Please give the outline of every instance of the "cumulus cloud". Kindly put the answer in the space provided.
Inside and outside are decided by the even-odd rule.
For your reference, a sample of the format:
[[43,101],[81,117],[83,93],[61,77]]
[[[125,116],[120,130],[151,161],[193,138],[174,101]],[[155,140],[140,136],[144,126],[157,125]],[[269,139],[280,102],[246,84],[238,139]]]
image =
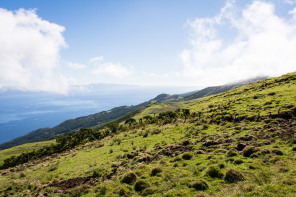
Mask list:
[[0,88],[12,88],[21,90],[38,91],[43,91],[64,92],[67,85],[67,80],[61,75],[54,74],[56,69],[58,69],[59,55],[60,50],[66,46],[62,33],[65,29],[64,27],[53,23],[51,23],[38,17],[35,10],[30,10],[20,9],[15,12],[0,8]]
[[104,57],[102,56],[98,57],[92,58],[90,60],[95,68],[92,72],[93,74],[100,75],[107,75],[118,78],[123,78],[131,74],[132,72],[123,66],[119,63],[108,62],[104,62]]
[[225,6],[217,16],[210,18],[197,18],[187,22],[193,33],[190,40],[191,48],[183,50],[180,56],[184,66],[183,75],[196,79],[196,83],[208,85],[220,83],[225,83],[245,78],[253,77],[261,75],[277,76],[289,72],[296,71],[296,32],[295,9],[290,12],[290,18],[283,18],[276,15],[274,4],[260,1],[254,1],[249,5],[242,9],[236,6],[235,1],[227,1]]

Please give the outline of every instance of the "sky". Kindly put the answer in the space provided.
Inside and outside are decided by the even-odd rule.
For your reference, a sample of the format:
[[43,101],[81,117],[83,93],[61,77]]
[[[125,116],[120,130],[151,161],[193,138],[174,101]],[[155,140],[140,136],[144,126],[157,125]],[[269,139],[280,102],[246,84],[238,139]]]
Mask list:
[[161,86],[206,86],[219,85],[258,76],[279,76],[286,73],[296,71],[296,0],[215,0],[211,1],[197,0],[107,0],[90,0],[86,1],[78,0],[0,0],[0,91],[11,89],[26,91],[38,91],[62,93],[66,93],[71,85],[82,85],[98,83],[106,83]]

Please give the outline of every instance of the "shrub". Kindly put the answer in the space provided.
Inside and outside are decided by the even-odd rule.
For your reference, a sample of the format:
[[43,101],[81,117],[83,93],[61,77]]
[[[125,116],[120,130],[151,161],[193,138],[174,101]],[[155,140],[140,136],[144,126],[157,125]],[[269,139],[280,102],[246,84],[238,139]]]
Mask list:
[[209,166],[206,172],[206,176],[207,175],[213,178],[223,178],[224,175],[223,174],[217,166]]
[[151,176],[155,176],[163,171],[162,170],[160,167],[155,167],[157,168],[152,169],[151,174]]
[[230,169],[226,172],[224,180],[228,183],[235,183],[241,181],[245,180],[244,179],[243,175],[239,172],[233,169]]
[[124,183],[131,184],[135,182],[137,178],[136,175],[132,172],[128,172],[130,173],[125,174],[122,179],[121,182]]
[[184,160],[189,160],[193,157],[192,153],[188,152],[187,152],[183,154],[182,157]]
[[254,153],[258,151],[258,149],[256,147],[252,146],[247,146],[243,151],[243,156],[248,157],[249,157]]
[[136,182],[135,187],[135,191],[139,192],[142,191],[150,186],[148,182],[143,180],[140,180]]
[[198,180],[200,181],[197,181],[191,184],[191,187],[198,191],[205,190],[209,188],[208,184],[204,181],[202,180]]

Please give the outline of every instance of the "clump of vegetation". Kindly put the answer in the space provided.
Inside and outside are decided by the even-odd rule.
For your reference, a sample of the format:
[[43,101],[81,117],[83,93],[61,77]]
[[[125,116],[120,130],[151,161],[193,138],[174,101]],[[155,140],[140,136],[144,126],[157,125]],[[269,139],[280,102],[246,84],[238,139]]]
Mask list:
[[193,154],[189,152],[187,152],[183,154],[182,157],[184,160],[190,160],[193,156]]
[[218,166],[213,165],[211,166],[209,166],[206,171],[206,175],[207,175],[213,178],[223,178],[224,175],[223,174],[220,169],[221,168],[216,167]]
[[130,188],[124,186],[122,187],[121,188],[119,192],[119,195],[122,196],[127,197],[131,196],[131,192]]
[[145,196],[154,194],[157,190],[157,189],[153,187],[149,187],[145,189],[144,189],[142,193],[143,196]]
[[229,150],[226,155],[229,157],[237,156],[237,152],[236,152],[233,150]]
[[161,130],[159,129],[154,129],[156,130],[152,130],[151,133],[153,135],[161,133]]
[[125,174],[122,179],[121,182],[124,183],[128,184],[132,184],[136,181],[137,177],[133,172],[128,172],[130,173]]
[[151,176],[155,176],[163,171],[162,170],[160,167],[156,167],[154,168],[153,168],[151,172]]
[[248,147],[244,148],[243,152],[243,156],[248,157],[250,157],[252,154],[257,152],[258,150],[256,147],[252,146],[246,146]]
[[271,152],[277,155],[283,155],[284,154],[281,150],[277,149],[273,149]]
[[108,171],[104,169],[100,168],[96,168],[92,170],[92,176],[98,178],[104,178],[108,175]]
[[224,179],[227,183],[235,183],[241,181],[245,180],[244,179],[243,175],[239,172],[238,171],[233,169],[229,169],[226,173]]
[[236,159],[235,161],[234,159],[234,164],[237,164],[238,165],[243,163],[243,160],[241,159]]
[[209,187],[207,183],[203,180],[200,180],[193,182],[190,186],[196,190],[198,191],[202,191],[208,189]]
[[140,192],[149,187],[150,186],[148,182],[144,180],[140,180],[136,182],[135,187],[135,191]]

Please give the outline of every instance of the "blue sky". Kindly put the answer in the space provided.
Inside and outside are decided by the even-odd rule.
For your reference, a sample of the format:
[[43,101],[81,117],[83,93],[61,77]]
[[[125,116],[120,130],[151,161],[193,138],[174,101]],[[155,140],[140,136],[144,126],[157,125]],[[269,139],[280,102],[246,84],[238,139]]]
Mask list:
[[296,8],[295,0],[252,1],[242,0],[238,1],[226,0],[205,1],[201,0],[159,0],[143,1],[121,0],[100,1],[90,0],[86,1],[78,0],[33,0],[0,0],[0,5],[2,9],[0,13],[0,47],[2,63],[0,61],[0,89],[5,90],[11,88],[27,91],[45,91],[66,92],[68,85],[76,84],[105,83],[115,83],[145,85],[200,86],[218,85],[260,75],[266,75],[275,76],[296,70]]

